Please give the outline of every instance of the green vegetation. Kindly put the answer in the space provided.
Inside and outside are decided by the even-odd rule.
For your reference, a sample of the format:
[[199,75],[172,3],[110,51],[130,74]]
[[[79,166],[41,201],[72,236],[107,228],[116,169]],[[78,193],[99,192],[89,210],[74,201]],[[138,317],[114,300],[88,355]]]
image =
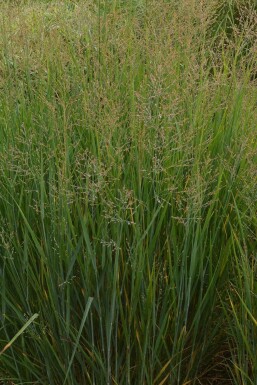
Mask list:
[[257,385],[257,208],[256,61],[257,11],[254,1],[218,0],[136,0],[26,1],[0,1],[0,268],[0,381],[4,385],[42,384],[47,385]]

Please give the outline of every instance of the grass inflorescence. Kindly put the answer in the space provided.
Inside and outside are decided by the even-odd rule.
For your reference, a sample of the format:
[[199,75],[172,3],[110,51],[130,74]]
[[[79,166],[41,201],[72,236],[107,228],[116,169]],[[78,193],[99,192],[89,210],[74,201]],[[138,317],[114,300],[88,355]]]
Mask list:
[[257,385],[257,273],[256,254],[257,239],[256,198],[257,168],[256,103],[256,39],[257,11],[254,2],[210,0],[137,0],[39,1],[0,1],[0,272],[1,301],[0,306],[0,380],[3,384],[86,385],[195,385],[219,384]]

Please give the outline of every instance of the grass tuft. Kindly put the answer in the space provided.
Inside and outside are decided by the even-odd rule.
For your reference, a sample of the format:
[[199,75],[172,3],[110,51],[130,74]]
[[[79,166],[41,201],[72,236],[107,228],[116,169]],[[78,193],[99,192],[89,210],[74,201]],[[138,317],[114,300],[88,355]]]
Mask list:
[[256,147],[256,8],[252,2],[211,0],[193,1],[139,0],[14,1],[0,2],[0,273],[1,302],[0,307],[0,380],[1,384],[102,385],[199,385],[215,384],[256,385],[257,372],[256,231]]

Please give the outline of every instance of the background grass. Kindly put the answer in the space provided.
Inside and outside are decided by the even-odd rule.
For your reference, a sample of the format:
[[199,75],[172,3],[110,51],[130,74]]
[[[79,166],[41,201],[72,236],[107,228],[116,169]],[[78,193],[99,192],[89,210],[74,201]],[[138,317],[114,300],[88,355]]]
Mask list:
[[99,0],[81,1],[1,1],[0,43],[0,263],[1,313],[0,351],[36,312],[39,316],[0,357],[0,378],[3,384],[91,385],[122,385],[257,384],[256,197],[257,167],[256,146],[256,7],[254,2],[232,1]]

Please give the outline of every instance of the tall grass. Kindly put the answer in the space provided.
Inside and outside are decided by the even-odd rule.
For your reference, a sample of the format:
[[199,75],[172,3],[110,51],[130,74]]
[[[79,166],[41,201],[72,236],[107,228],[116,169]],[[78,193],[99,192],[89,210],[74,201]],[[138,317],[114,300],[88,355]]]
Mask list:
[[[250,3],[230,2],[227,8],[218,1],[120,1],[30,1],[1,3],[0,64],[0,230],[0,276],[1,298],[0,359],[0,378],[3,384],[98,385],[122,385],[257,384],[256,334],[257,312],[256,289],[256,82],[256,41],[254,36],[256,14]],[[234,19],[230,15],[235,8],[237,13]]]

